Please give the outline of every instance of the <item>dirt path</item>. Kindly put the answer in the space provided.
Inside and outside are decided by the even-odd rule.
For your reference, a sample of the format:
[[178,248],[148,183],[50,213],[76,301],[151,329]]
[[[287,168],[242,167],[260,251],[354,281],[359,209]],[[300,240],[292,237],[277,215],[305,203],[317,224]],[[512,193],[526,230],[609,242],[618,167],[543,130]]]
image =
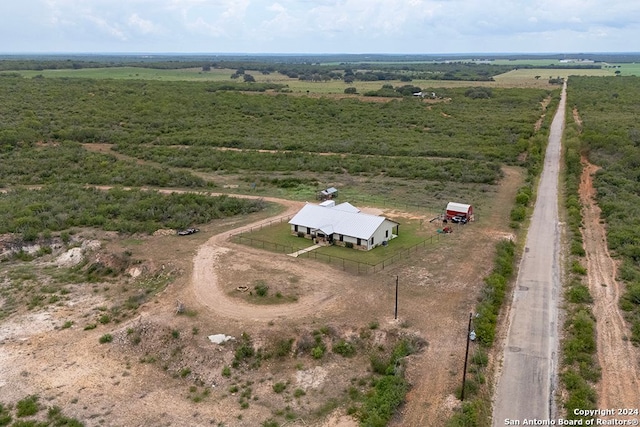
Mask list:
[[596,191],[593,186],[592,177],[599,168],[582,158],[583,170],[580,187],[580,196],[583,207],[583,223],[582,234],[585,246],[589,288],[594,301],[593,312],[597,320],[596,324],[598,357],[603,372],[598,388],[598,408],[637,408],[640,385],[640,376],[638,370],[639,352],[630,341],[623,339],[629,332],[618,306],[622,286],[616,279],[617,264],[611,257],[608,251],[605,226],[600,221],[600,209],[595,200]]
[[[304,296],[294,303],[263,306],[245,303],[238,299],[229,297],[218,283],[218,275],[217,270],[220,266],[222,257],[232,251],[232,245],[228,240],[232,235],[274,221],[272,217],[213,236],[203,245],[199,248],[193,262],[193,274],[191,280],[191,284],[195,297],[198,302],[214,312],[227,318],[242,320],[249,320],[270,321],[279,318],[297,318],[309,316],[324,308],[331,300],[332,296],[323,291],[318,287],[316,292]],[[294,202],[282,199],[268,199],[264,200],[281,204],[286,206],[286,211],[276,217],[288,217],[298,211],[304,203],[300,202]],[[281,257],[276,257],[279,264],[292,264],[285,266],[291,269],[296,269],[295,261]],[[239,261],[241,254],[237,253],[231,256],[234,261]],[[243,248],[243,252],[251,252],[250,248]],[[270,262],[276,262],[273,258]]]

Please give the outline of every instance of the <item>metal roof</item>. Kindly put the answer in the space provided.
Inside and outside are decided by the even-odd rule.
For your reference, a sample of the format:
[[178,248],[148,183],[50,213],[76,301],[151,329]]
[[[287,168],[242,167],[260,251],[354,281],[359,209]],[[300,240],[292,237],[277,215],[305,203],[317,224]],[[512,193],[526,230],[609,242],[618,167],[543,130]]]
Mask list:
[[449,202],[447,205],[446,210],[451,210],[457,212],[468,212],[472,205],[453,202]]
[[384,217],[357,212],[352,212],[345,210],[337,209],[337,206],[332,208],[311,204],[306,204],[289,222],[289,224],[308,227],[314,230],[320,230],[328,234],[336,233],[348,236],[364,239],[369,239],[385,220],[395,222]]
[[333,206],[334,209],[337,209],[343,211],[349,212],[356,213],[360,212],[360,209],[359,209],[347,202],[346,202],[341,203],[341,204]]
[[331,195],[338,192],[338,191],[335,187],[331,187],[321,191],[322,194],[327,195]]

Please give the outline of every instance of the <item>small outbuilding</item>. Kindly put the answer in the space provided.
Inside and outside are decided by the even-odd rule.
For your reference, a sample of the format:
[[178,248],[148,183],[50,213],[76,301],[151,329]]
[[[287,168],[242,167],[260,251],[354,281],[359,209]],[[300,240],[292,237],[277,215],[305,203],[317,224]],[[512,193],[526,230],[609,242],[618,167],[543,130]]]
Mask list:
[[321,200],[328,200],[335,199],[338,195],[338,190],[334,187],[330,187],[324,190],[323,190],[318,193],[318,199]]
[[459,203],[455,202],[449,202],[447,205],[445,215],[446,219],[450,219],[454,217],[460,217],[464,218],[468,221],[472,220],[473,216],[473,207],[468,204]]

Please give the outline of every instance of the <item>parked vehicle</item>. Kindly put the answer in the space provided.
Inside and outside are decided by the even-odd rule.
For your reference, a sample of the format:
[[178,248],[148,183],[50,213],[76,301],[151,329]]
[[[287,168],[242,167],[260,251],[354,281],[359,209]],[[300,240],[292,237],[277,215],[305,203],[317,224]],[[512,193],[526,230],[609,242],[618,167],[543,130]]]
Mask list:
[[462,216],[453,216],[450,220],[454,223],[466,224],[468,220],[467,219],[466,217]]
[[200,230],[196,228],[189,228],[182,230],[178,230],[177,233],[180,236],[184,236],[193,234],[199,232]]

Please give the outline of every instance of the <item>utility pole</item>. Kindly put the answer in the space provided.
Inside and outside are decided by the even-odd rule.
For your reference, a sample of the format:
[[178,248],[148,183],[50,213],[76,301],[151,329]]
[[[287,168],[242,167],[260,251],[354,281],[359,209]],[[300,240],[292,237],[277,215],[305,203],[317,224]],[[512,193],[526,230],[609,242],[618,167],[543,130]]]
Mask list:
[[470,338],[471,329],[472,313],[469,314],[468,330],[466,338],[466,346],[464,366],[463,375],[461,395],[461,401],[464,401],[465,386],[467,369],[468,357]]
[[398,310],[398,276],[396,276],[395,298],[395,304],[394,319],[397,320]]

